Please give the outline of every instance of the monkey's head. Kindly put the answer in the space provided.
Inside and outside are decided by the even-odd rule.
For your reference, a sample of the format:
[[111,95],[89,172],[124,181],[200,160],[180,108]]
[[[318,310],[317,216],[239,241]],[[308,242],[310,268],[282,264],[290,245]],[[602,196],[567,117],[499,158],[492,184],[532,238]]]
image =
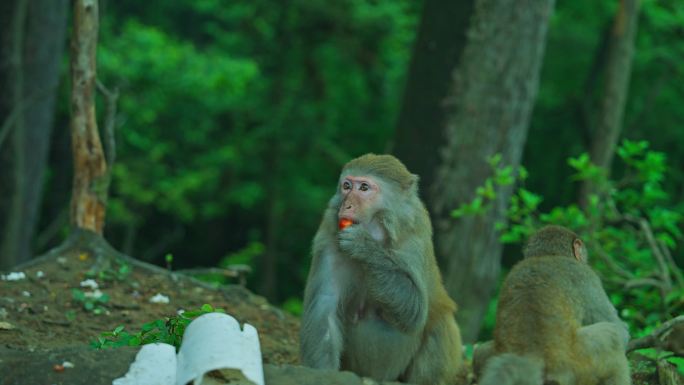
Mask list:
[[539,256],[562,256],[577,259],[578,261],[586,263],[588,260],[588,252],[584,243],[577,234],[562,226],[548,225],[540,229],[530,237],[523,248],[523,254],[525,258]]
[[[337,193],[333,201],[338,210],[338,220],[350,220],[355,224],[368,224],[389,211],[393,216],[400,216],[404,210],[415,210],[414,200],[418,200],[417,195],[417,188],[418,176],[410,173],[401,161],[390,155],[367,154],[349,161],[343,168],[339,180]],[[382,220],[387,220],[383,216]]]

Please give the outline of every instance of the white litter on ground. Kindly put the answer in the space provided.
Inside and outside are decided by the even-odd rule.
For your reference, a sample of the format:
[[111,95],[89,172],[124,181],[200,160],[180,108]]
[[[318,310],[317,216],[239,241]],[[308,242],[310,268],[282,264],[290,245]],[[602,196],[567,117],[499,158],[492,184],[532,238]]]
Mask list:
[[217,370],[242,384],[264,385],[262,359],[257,330],[249,324],[244,324],[241,330],[239,322],[229,315],[221,313],[209,313],[201,316],[190,323],[185,331],[179,353],[176,356],[174,347],[166,344],[149,344],[142,347],[125,376],[115,380],[112,385],[184,385],[188,384],[199,385],[210,383],[212,379],[206,374]]
[[93,290],[95,291],[89,292],[85,292],[83,293],[85,297],[94,299],[98,299],[104,295],[105,294],[98,289]]
[[95,280],[91,279],[87,279],[79,283],[81,287],[86,287],[92,289],[98,289],[99,287],[98,283]]
[[9,274],[5,275],[0,275],[0,279],[7,281],[15,281],[22,280],[26,278],[26,276],[24,272],[10,272]]
[[149,302],[154,303],[161,303],[166,304],[170,302],[170,298],[167,296],[160,293],[157,293],[157,294],[149,299]]

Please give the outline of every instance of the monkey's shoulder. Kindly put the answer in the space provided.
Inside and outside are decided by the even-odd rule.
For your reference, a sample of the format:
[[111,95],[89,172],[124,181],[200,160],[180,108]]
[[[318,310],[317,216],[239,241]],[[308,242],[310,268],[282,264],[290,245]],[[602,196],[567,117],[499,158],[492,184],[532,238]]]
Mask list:
[[519,285],[550,287],[557,286],[561,286],[565,290],[572,290],[573,287],[580,289],[582,285],[600,285],[600,280],[597,274],[587,264],[568,257],[560,256],[537,256],[526,258],[517,263],[509,273],[507,280],[516,282]]

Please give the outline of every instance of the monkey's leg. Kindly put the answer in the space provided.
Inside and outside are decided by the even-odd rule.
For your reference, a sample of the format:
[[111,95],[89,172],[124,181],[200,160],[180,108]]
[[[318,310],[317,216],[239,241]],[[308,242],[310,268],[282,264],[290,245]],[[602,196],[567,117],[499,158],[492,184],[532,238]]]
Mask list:
[[[369,316],[348,327],[345,331],[345,344],[342,361],[341,370],[350,370],[361,375],[384,381],[397,381],[411,363],[415,353],[419,347],[420,341],[420,335],[402,333],[383,320],[374,316]],[[436,356],[431,359],[438,361]]]
[[460,332],[453,318],[450,315],[436,322],[429,333],[424,337],[423,342],[401,380],[409,383],[437,385],[452,385],[458,383],[458,378],[463,366],[462,348]]
[[474,375],[479,378],[486,363],[491,356],[495,354],[494,347],[494,341],[490,340],[483,343],[479,345],[474,349],[472,363]]
[[600,322],[579,328],[578,338],[579,353],[587,359],[582,362],[588,362],[587,367],[581,368],[580,375],[587,379],[586,383],[590,383],[610,385],[631,385],[628,361],[625,354],[624,329],[621,324],[610,322]]
[[330,369],[338,370],[340,366],[340,359],[343,343],[343,338],[340,321],[336,311],[337,305],[336,303],[337,299],[333,296],[320,294],[314,298],[311,305],[303,315],[300,339],[302,363],[307,366],[315,368]]

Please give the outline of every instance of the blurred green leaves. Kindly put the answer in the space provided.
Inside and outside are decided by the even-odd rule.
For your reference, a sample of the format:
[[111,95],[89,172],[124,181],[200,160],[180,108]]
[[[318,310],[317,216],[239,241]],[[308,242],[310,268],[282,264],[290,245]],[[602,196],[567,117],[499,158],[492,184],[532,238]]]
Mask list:
[[346,0],[338,2],[293,0],[283,3],[261,0],[226,3],[214,0],[182,1],[152,5],[131,0],[108,3],[101,24],[98,74],[105,84],[121,88],[117,133],[118,160],[114,167],[106,236],[116,245],[128,244],[132,254],[160,260],[166,252],[174,253],[174,266],[218,265],[222,255],[231,255],[229,264],[239,260],[254,267],[253,281],[261,281],[266,256],[278,256],[271,259],[289,279],[279,284],[277,293],[261,293],[276,301],[300,295],[306,274],[310,242],[342,164],[362,152],[385,152],[398,108],[420,8],[411,1],[372,1]]

